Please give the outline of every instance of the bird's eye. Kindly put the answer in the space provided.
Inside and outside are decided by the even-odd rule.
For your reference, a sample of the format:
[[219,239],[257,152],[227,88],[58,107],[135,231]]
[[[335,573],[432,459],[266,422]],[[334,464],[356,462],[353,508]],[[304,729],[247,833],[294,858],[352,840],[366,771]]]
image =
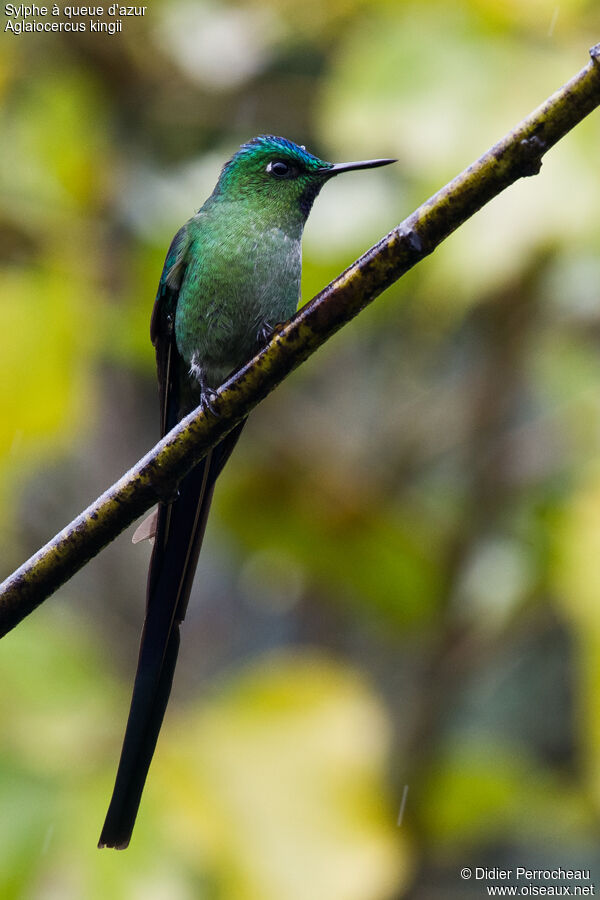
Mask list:
[[277,178],[288,178],[294,176],[293,167],[284,161],[282,160],[271,160],[266,167],[266,172],[271,175]]

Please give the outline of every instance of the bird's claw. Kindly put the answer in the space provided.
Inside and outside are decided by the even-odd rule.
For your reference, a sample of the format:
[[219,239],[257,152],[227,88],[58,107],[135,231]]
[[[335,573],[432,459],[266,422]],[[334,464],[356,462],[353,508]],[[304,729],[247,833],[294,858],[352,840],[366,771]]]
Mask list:
[[261,346],[268,343],[276,332],[280,330],[281,326],[281,322],[273,325],[265,321],[260,329],[258,333],[258,341]]
[[204,411],[208,411],[216,418],[220,418],[220,413],[215,409],[214,402],[217,398],[216,393],[212,390],[203,388],[201,391],[200,401],[200,405]]

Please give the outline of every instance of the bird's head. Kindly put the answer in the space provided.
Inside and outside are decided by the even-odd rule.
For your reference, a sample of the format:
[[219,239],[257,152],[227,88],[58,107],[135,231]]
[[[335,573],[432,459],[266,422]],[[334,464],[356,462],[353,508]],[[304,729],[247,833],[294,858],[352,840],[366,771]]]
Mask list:
[[339,164],[324,161],[307,151],[304,146],[300,146],[284,138],[270,135],[261,135],[244,144],[224,166],[213,196],[272,207],[273,211],[298,216],[303,222],[307,218],[315,198],[326,181],[343,172],[386,165],[396,161],[392,159],[379,159]]

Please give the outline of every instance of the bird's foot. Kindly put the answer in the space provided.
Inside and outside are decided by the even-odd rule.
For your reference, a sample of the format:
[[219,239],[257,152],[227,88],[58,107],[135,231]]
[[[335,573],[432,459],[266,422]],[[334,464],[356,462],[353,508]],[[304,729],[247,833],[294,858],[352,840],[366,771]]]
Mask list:
[[214,402],[218,399],[216,393],[211,389],[204,385],[201,387],[200,400],[200,405],[204,411],[208,411],[216,418],[220,418],[221,415],[214,406]]
[[203,410],[211,413],[215,417],[219,419],[220,415],[213,405],[217,397],[216,392],[208,385],[203,368],[199,363],[195,353],[191,361],[190,373],[197,381],[200,388],[200,406]]
[[267,344],[274,332],[274,328],[269,322],[264,322],[258,333],[258,343],[261,345]]
[[200,405],[205,412],[211,413],[216,419],[220,418],[220,413],[218,413],[213,404],[217,398],[215,391],[209,386],[203,368],[198,359],[198,356],[195,352],[192,357],[192,362],[190,366],[190,375],[197,380],[200,390]]
[[283,323],[277,323],[273,325],[266,321],[262,325],[257,336],[258,343],[261,347],[268,343],[276,332],[280,330]]

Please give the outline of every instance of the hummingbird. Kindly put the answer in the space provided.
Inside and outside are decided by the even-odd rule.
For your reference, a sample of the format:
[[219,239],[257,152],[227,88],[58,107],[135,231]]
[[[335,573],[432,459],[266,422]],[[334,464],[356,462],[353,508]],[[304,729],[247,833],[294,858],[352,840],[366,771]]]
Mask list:
[[[169,247],[152,312],[150,334],[156,353],[162,437],[197,406],[214,415],[212,394],[232,372],[253,356],[281,324],[295,313],[300,297],[301,241],[304,227],[314,201],[324,184],[341,173],[387,165],[395,159],[378,159],[338,164],[324,161],[288,139],[263,134],[242,145],[222,169],[213,192],[196,214],[178,231]],[[98,846],[125,849],[129,843],[171,689],[179,645],[179,631],[186,612],[216,480],[232,452],[245,423],[244,419],[181,480],[176,500],[160,502],[149,526],[141,526],[145,536],[155,537],[147,579],[146,611],[129,715],[114,788]]]

